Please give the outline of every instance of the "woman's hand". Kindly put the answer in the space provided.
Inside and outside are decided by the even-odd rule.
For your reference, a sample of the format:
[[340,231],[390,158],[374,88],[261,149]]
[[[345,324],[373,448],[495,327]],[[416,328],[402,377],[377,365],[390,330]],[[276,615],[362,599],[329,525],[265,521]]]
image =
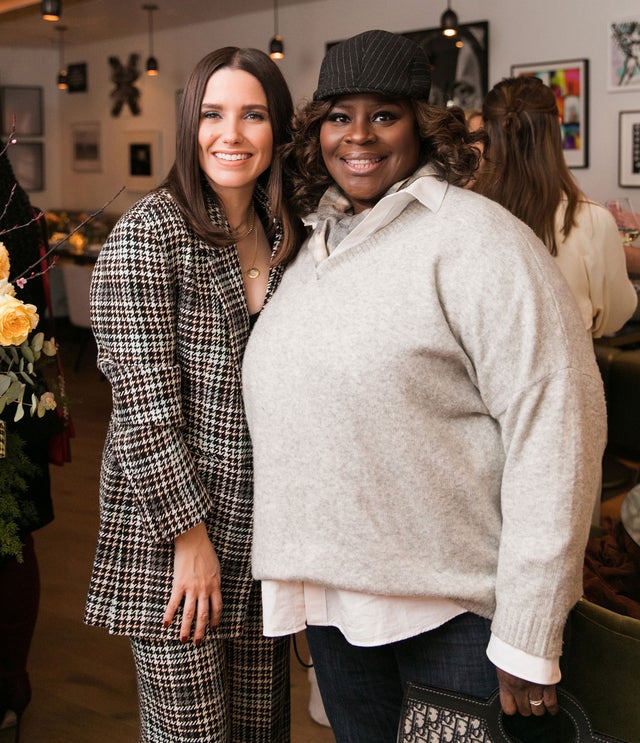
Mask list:
[[185,643],[189,640],[193,623],[195,618],[194,644],[199,645],[203,639],[206,627],[214,628],[219,624],[222,608],[220,566],[216,553],[207,533],[205,525],[201,523],[175,538],[174,573],[172,593],[163,618],[163,623],[166,628],[170,625],[180,604],[184,601],[180,636],[181,642]]
[[[524,716],[534,715],[540,716],[548,712],[553,715],[559,712],[555,685],[547,686],[527,681],[512,675],[498,668],[497,672],[499,684],[501,705],[505,714],[512,715],[518,712]],[[537,705],[533,702],[542,702]]]

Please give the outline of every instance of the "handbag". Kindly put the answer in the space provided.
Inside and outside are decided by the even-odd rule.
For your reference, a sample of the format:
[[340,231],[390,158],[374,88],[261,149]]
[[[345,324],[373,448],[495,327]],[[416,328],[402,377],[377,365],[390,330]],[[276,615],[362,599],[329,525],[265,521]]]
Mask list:
[[[503,724],[503,715],[497,689],[488,700],[409,682],[404,697],[396,743],[518,743],[517,739],[510,737]],[[610,737],[593,732],[587,714],[576,698],[560,687],[556,687],[560,708],[570,719],[575,729],[575,740],[581,743],[626,743],[617,738]]]

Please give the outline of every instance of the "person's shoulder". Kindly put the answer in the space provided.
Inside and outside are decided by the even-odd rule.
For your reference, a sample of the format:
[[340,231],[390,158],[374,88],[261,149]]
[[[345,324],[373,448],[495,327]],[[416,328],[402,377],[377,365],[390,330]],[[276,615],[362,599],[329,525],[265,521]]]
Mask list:
[[512,239],[516,241],[539,242],[532,230],[502,205],[472,190],[455,186],[449,185],[443,204],[446,208],[446,218],[465,225],[470,236],[474,234],[478,238],[483,238],[495,241],[499,236],[503,241]]

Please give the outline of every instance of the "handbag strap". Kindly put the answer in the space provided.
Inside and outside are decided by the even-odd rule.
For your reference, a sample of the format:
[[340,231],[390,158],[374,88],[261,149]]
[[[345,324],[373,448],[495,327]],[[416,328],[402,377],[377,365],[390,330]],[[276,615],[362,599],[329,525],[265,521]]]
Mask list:
[[[572,721],[576,732],[575,743],[625,743],[616,738],[602,735],[593,731],[586,711],[577,699],[571,694],[561,687],[556,686],[556,691],[560,708]],[[487,724],[489,733],[495,743],[514,743],[513,738],[509,736],[503,725],[504,718],[500,702],[499,691],[498,690],[489,698],[487,710]]]

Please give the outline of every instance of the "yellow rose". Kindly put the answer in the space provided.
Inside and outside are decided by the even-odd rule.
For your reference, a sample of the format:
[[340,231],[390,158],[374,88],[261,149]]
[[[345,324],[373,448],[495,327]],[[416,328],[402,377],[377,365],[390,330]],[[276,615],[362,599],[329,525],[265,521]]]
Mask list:
[[9,276],[10,266],[10,261],[8,252],[4,244],[0,241],[0,280],[7,280]]
[[6,294],[11,296],[15,296],[15,289],[13,285],[6,279],[0,279],[0,295],[4,295]]
[[30,304],[26,304],[12,296],[5,294],[0,296],[0,344],[4,346],[13,345],[20,345],[37,325],[39,320],[36,307]]

